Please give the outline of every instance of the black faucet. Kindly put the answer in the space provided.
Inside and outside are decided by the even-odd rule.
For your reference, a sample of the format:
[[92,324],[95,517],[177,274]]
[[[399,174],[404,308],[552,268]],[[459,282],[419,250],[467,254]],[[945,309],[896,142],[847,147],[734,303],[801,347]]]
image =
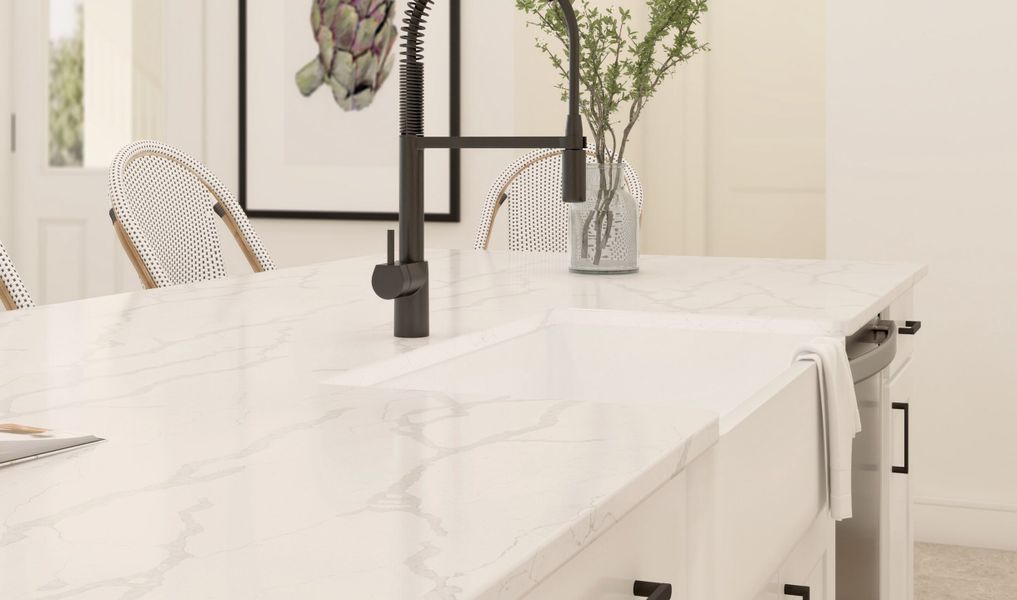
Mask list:
[[395,301],[394,335],[401,338],[419,338],[429,336],[429,300],[428,267],[424,257],[424,151],[431,148],[450,149],[485,148],[563,148],[563,202],[584,202],[586,193],[585,167],[586,163],[585,142],[580,111],[580,45],[578,24],[570,0],[557,0],[563,12],[569,35],[569,110],[564,137],[424,137],[423,86],[424,82],[423,45],[424,26],[432,0],[410,0],[406,14],[400,70],[400,189],[399,216],[399,262],[395,261],[394,231],[388,231],[388,262],[375,267],[371,284],[379,297]]

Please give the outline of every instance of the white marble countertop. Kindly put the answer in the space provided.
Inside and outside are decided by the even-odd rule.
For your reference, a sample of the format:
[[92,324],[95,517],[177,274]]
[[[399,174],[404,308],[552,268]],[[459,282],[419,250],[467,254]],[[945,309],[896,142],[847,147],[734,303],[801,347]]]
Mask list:
[[684,327],[846,336],[925,275],[920,267],[870,263],[645,257],[640,275],[598,278],[566,274],[560,256],[434,251],[429,254],[432,283],[432,339],[399,341],[390,336],[392,306],[374,297],[368,282],[373,260],[349,260],[192,286],[107,297],[0,315],[0,420],[96,433],[111,440],[94,448],[0,470],[0,589],[4,598],[38,598],[517,598],[717,439],[719,414],[701,408],[585,403],[322,386],[321,382],[359,367],[556,307],[659,312]]

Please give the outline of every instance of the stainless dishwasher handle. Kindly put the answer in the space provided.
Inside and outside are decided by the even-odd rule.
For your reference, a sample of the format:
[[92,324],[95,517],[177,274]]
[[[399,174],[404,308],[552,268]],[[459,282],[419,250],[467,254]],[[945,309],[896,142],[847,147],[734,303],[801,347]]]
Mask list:
[[879,321],[868,328],[878,344],[875,348],[850,360],[850,366],[854,382],[859,383],[879,373],[891,364],[896,355],[898,332],[898,325],[892,321]]

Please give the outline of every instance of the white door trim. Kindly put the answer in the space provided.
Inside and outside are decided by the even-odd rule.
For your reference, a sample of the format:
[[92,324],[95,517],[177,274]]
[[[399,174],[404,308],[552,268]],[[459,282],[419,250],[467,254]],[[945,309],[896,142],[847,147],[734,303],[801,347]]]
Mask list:
[[13,90],[12,57],[13,39],[12,41],[13,4],[12,0],[0,0],[0,239],[4,240],[6,245],[12,243],[14,232],[13,221],[14,217],[13,206],[13,158],[10,149],[11,132],[12,96]]

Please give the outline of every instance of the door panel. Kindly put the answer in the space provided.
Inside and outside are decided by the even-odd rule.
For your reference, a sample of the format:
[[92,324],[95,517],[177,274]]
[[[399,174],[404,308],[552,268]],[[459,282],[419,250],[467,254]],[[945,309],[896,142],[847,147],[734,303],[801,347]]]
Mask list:
[[88,226],[87,219],[40,219],[38,237],[39,242],[38,259],[41,264],[61,264],[60,272],[54,269],[44,271],[41,285],[36,289],[36,293],[47,298],[49,302],[61,302],[83,297],[87,292],[84,274],[87,270],[88,246],[87,234]]
[[768,583],[764,591],[754,598],[754,600],[784,600],[784,597],[781,591],[780,577],[780,573],[775,573],[772,578]]
[[[814,524],[782,566],[780,571],[781,591],[785,585],[804,586],[809,588],[810,600],[834,600],[836,592],[835,587],[835,546],[835,523],[826,511],[816,519]],[[782,599],[794,598],[794,596],[782,595]]]
[[672,600],[689,600],[685,586],[688,576],[688,562],[691,549],[686,546],[687,534],[687,475],[682,473],[664,485],[620,520],[595,541],[524,596],[525,600],[560,600],[565,599],[602,600],[634,600],[632,587],[635,580],[673,584]]
[[[889,562],[889,597],[893,599],[910,600],[913,596],[913,527],[911,509],[911,474],[891,473],[889,487],[889,517],[888,521],[889,533],[888,558]],[[914,385],[913,376],[913,367],[909,362],[903,366],[889,386],[889,398],[892,403],[900,403],[911,404]],[[902,466],[905,464],[904,416],[900,410],[894,410],[890,422],[890,444],[892,465]]]

